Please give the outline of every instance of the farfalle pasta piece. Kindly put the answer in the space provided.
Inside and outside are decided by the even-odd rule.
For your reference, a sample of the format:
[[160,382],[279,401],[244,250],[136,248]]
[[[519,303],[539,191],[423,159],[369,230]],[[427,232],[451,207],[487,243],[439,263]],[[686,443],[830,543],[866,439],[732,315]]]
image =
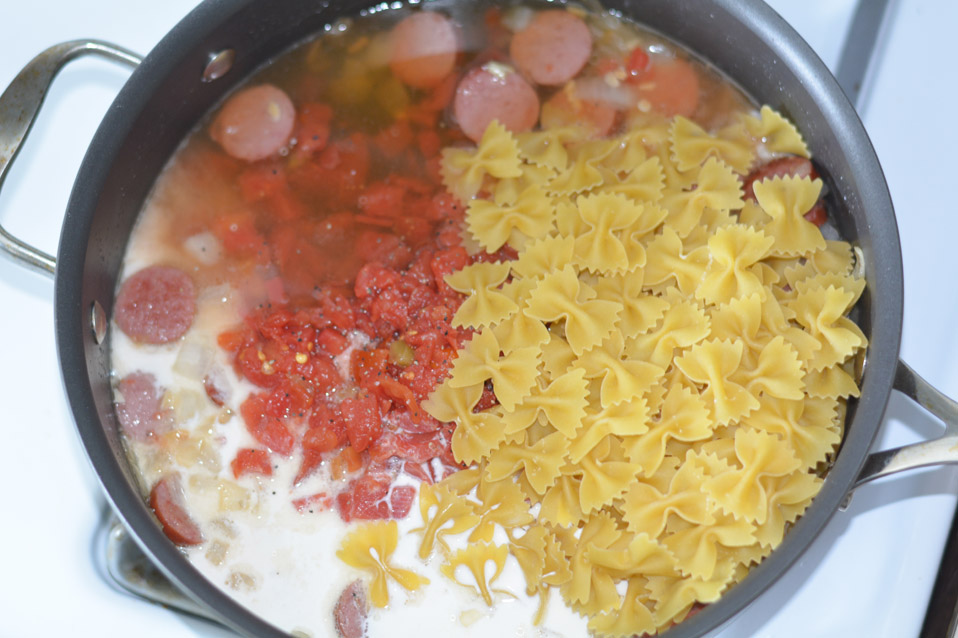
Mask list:
[[612,547],[623,537],[612,517],[605,513],[599,513],[589,519],[576,537],[571,531],[563,530],[559,539],[570,563],[572,578],[559,589],[564,598],[573,608],[581,613],[590,615],[612,609],[618,604],[618,597],[614,580],[608,571],[594,565],[588,558],[588,552],[595,548],[602,549]]
[[801,293],[785,306],[794,314],[796,321],[806,328],[821,346],[808,362],[808,370],[812,372],[820,371],[843,361],[865,345],[867,340],[860,328],[845,315],[856,297],[856,292],[830,287],[826,288],[814,288]]
[[634,271],[603,277],[596,285],[595,289],[599,298],[621,303],[623,308],[617,332],[626,338],[631,338],[649,330],[662,318],[669,305],[665,299],[643,292],[644,272],[641,268]]
[[735,298],[763,292],[764,288],[762,280],[755,270],[755,265],[768,254],[774,240],[761,232],[744,226],[737,225],[718,230],[708,241],[709,262],[701,281],[695,291],[696,296],[712,304],[726,303]]
[[577,464],[597,446],[610,436],[625,437],[627,444],[632,438],[645,434],[649,428],[649,412],[644,398],[637,398],[636,400],[623,402],[603,408],[596,406],[587,412],[583,422],[584,426],[570,445],[570,461]]
[[767,150],[777,153],[786,153],[800,156],[806,158],[810,157],[807,146],[802,137],[792,123],[787,120],[769,106],[763,105],[760,111],[759,117],[745,116],[745,125],[753,137],[763,140]]
[[649,422],[649,431],[643,436],[626,442],[625,447],[630,459],[639,465],[643,476],[649,478],[658,471],[665,457],[667,444],[671,440],[690,442],[708,439],[713,433],[714,425],[705,402],[696,391],[676,385],[671,385],[665,395],[658,418]]
[[606,438],[578,461],[583,474],[579,494],[580,506],[583,512],[588,514],[600,509],[604,506],[609,505],[623,494],[632,484],[638,468],[624,454],[618,441],[611,438]]
[[522,491],[511,478],[493,482],[484,480],[480,481],[477,494],[482,504],[476,508],[479,515],[475,528],[468,538],[469,543],[480,541],[492,541],[494,531],[497,525],[508,531],[531,524],[534,520]]
[[472,235],[487,252],[495,252],[509,241],[515,230],[529,238],[535,238],[547,235],[553,229],[553,204],[551,199],[539,186],[531,185],[519,194],[514,204],[500,205],[488,200],[473,200],[469,203],[466,213],[466,226]]
[[[587,142],[585,152],[580,148],[569,166],[564,170],[559,172],[549,183],[547,189],[551,195],[572,195],[582,193],[602,184],[603,180],[603,175],[596,165],[603,157],[590,154],[589,150],[597,148],[596,142]],[[611,152],[611,146],[605,153]],[[609,146],[606,141],[605,146]]]
[[[492,606],[493,602],[491,586],[501,574],[508,556],[508,547],[504,545],[496,545],[489,543],[474,543],[450,555],[445,563],[440,566],[440,571],[448,578],[459,585],[473,590],[480,594],[488,606]],[[474,584],[460,581],[455,573],[460,566],[465,566],[473,578]],[[494,563],[494,571],[492,576],[487,578],[486,564],[490,562]]]
[[604,408],[642,396],[665,372],[664,368],[643,360],[624,359],[624,342],[621,334],[616,333],[600,345],[582,353],[578,358],[575,365],[583,369],[587,378],[601,378],[600,404]]
[[818,419],[802,419],[807,404],[810,416],[815,410],[811,407],[823,402],[817,399],[789,400],[763,396],[760,400],[760,408],[749,417],[749,426],[778,436],[789,445],[801,464],[800,468],[806,470],[814,469],[818,463],[823,462],[835,449],[840,441],[840,434],[831,427],[834,417],[834,403],[830,413],[817,412]]
[[674,362],[686,377],[695,383],[708,386],[702,393],[702,397],[711,409],[714,420],[723,426],[739,420],[758,407],[758,401],[746,388],[731,380],[741,362],[744,345],[742,341],[724,341],[708,340],[693,347]]
[[390,603],[387,582],[390,578],[408,591],[413,591],[428,583],[428,579],[410,570],[391,565],[390,559],[398,544],[398,527],[396,521],[377,521],[359,526],[344,537],[336,556],[346,564],[369,573],[372,577],[369,587],[370,601],[374,607],[385,607]]
[[689,301],[676,301],[670,303],[669,309],[653,330],[627,341],[626,350],[629,358],[647,361],[664,369],[669,367],[676,349],[687,348],[707,338],[710,331],[710,322],[703,309],[696,303]]
[[504,414],[507,434],[515,434],[524,430],[534,423],[541,416],[554,428],[569,438],[574,437],[586,414],[585,409],[588,404],[588,387],[585,377],[585,371],[580,368],[574,368],[566,373],[556,377],[545,387],[535,387],[531,395],[527,397],[510,413]]
[[[509,354],[527,347],[540,347],[549,340],[549,331],[542,322],[518,311],[491,328],[498,341],[501,349],[504,353]],[[515,280],[511,283],[521,283],[527,281],[534,285],[534,280]],[[520,301],[518,305],[524,305],[524,301]],[[511,284],[507,288],[512,288]]]
[[498,179],[519,177],[522,173],[518,146],[515,139],[507,129],[496,121],[492,121],[484,133],[477,149],[468,149],[448,148],[443,150],[440,165],[440,170],[445,187],[463,202],[471,200],[480,190],[484,179],[487,175]]
[[491,379],[497,399],[507,411],[511,410],[525,397],[529,395],[538,375],[537,367],[540,349],[534,346],[517,349],[506,355],[501,355],[501,348],[493,332],[487,329],[476,334],[460,351],[453,365],[448,383],[453,388],[468,387]]
[[540,495],[544,494],[547,488],[554,484],[568,455],[569,439],[560,432],[554,432],[532,445],[506,443],[490,453],[484,476],[490,481],[498,481],[511,476],[521,469],[532,488]]
[[655,602],[653,614],[658,630],[666,629],[679,619],[684,618],[694,603],[699,602],[708,604],[717,601],[729,582],[724,578],[706,579],[685,578],[678,575],[673,576],[653,576],[648,579],[647,587],[650,593],[650,598]]
[[811,397],[824,399],[856,397],[860,397],[860,390],[853,376],[837,364],[820,369],[807,372],[804,379],[807,394]]
[[623,496],[620,510],[629,530],[636,534],[646,534],[651,538],[658,538],[665,529],[668,518],[673,514],[691,523],[702,525],[710,525],[715,521],[706,496],[700,489],[702,479],[694,464],[683,463],[672,477],[669,484],[668,490],[664,492],[646,480],[637,480]]
[[707,247],[700,247],[685,253],[682,240],[674,229],[666,225],[661,234],[655,236],[646,247],[647,259],[645,270],[645,285],[659,284],[671,279],[676,282],[678,288],[683,294],[692,295],[699,285],[709,264],[709,253]]
[[561,270],[543,278],[532,293],[524,311],[529,316],[547,322],[565,319],[565,331],[568,342],[574,352],[579,355],[586,350],[597,345],[613,331],[622,308],[621,304],[596,298],[596,293],[592,288],[580,282],[572,266],[566,266]]
[[812,264],[817,273],[833,272],[846,275],[851,274],[855,264],[855,256],[851,245],[847,241],[826,240],[826,249],[810,254],[807,261]]
[[625,248],[628,259],[628,265],[627,269],[631,274],[646,266],[648,259],[646,249],[647,238],[659,227],[668,215],[667,211],[655,204],[645,203],[642,207],[642,214],[636,222],[621,232],[622,242]]
[[556,378],[566,373],[572,366],[576,358],[575,354],[565,339],[554,331],[549,331],[550,336],[549,340],[542,344],[542,350],[541,357],[543,374],[550,379]]
[[482,328],[499,322],[518,311],[518,304],[506,295],[495,289],[507,279],[510,273],[510,262],[480,262],[465,267],[445,277],[445,282],[456,291],[468,295],[453,317],[452,326],[460,327]]
[[587,517],[581,508],[579,496],[582,480],[582,473],[569,463],[564,469],[568,469],[570,473],[561,473],[553,485],[549,487],[542,496],[539,519],[554,526],[561,527],[576,526]]
[[761,393],[783,399],[802,399],[805,395],[802,365],[796,350],[779,335],[774,338],[759,351],[758,360],[754,367],[743,369],[739,379],[752,395],[757,396]]
[[640,533],[633,536],[626,547],[622,549],[614,549],[593,547],[588,550],[587,556],[595,564],[608,570],[620,579],[630,579],[636,576],[667,576],[675,574],[677,565],[675,558],[667,548],[656,540],[645,533]]
[[516,136],[519,149],[522,158],[531,163],[560,171],[564,170],[568,165],[569,159],[566,147],[569,143],[583,140],[588,134],[580,127],[562,127],[521,133]]
[[508,206],[515,205],[521,196],[529,187],[534,186],[540,189],[545,189],[555,173],[552,169],[532,164],[521,164],[522,174],[518,177],[498,180],[492,188],[492,201],[499,206]]
[[653,603],[645,586],[646,580],[640,577],[630,578],[625,594],[618,607],[610,611],[597,614],[590,618],[588,625],[589,631],[599,636],[606,636],[618,638],[628,638],[634,636],[641,636],[655,633],[657,627],[651,609]]
[[699,166],[709,158],[717,158],[729,165],[741,174],[747,173],[752,163],[754,156],[751,146],[740,139],[725,139],[721,137],[709,135],[704,129],[685,117],[676,116],[670,128],[670,136],[673,158],[679,171],[687,171]]
[[524,278],[541,278],[571,263],[575,248],[575,237],[561,235],[556,237],[545,237],[529,243],[518,256],[517,260],[511,263],[513,272]]
[[757,292],[747,296],[734,298],[727,303],[712,307],[709,315],[711,324],[711,338],[719,340],[729,340],[740,339],[745,345],[747,349],[745,353],[746,359],[758,353],[764,345],[765,339],[758,337],[762,323],[762,310],[763,296]]
[[603,158],[602,167],[608,170],[617,176],[627,174],[649,158],[644,144],[642,131],[631,129],[614,139],[614,144],[611,152]]
[[743,204],[743,193],[740,179],[729,166],[718,160],[711,158],[700,168],[694,181],[694,188],[674,192],[663,197],[661,204],[669,213],[668,222],[680,237],[687,237],[696,226],[700,224],[706,209],[722,211],[741,208]]
[[660,159],[656,157],[649,157],[630,170],[622,177],[616,175],[614,167],[609,167],[610,172],[604,175],[604,180],[602,184],[595,188],[595,192],[622,195],[638,203],[646,203],[650,204],[658,202],[662,199],[665,189],[665,176]]
[[639,220],[643,211],[642,207],[626,197],[606,194],[580,196],[576,201],[578,211],[588,228],[584,233],[576,237],[574,247],[574,264],[593,272],[608,273],[625,271],[629,266],[629,257],[622,241],[616,231],[623,231]]
[[483,391],[483,382],[460,388],[455,387],[447,381],[436,388],[421,405],[426,412],[438,420],[457,424],[451,442],[453,454],[458,462],[473,463],[487,456],[491,450],[497,447],[506,439],[505,424],[500,415],[492,410],[476,413],[472,410],[478,403]]
[[559,586],[571,579],[572,574],[566,557],[554,534],[543,526],[534,524],[520,537],[511,540],[510,549],[520,565],[525,576],[527,585],[526,591],[528,595],[532,595],[543,586]]
[[767,179],[753,183],[753,189],[757,203],[772,218],[763,228],[764,233],[773,238],[774,242],[769,254],[777,256],[792,256],[826,249],[825,239],[818,228],[803,217],[818,200],[822,187],[821,180],[788,176]]
[[[744,519],[737,519],[731,516],[716,513],[712,524],[689,525],[663,537],[661,542],[676,556],[679,572],[691,576],[691,580],[711,580],[716,574],[720,547],[746,547],[755,543],[755,525]],[[720,579],[727,582],[730,574]]]
[[428,558],[437,542],[445,546],[442,536],[462,533],[479,523],[480,517],[475,514],[473,503],[465,499],[442,484],[430,485],[422,482],[419,489],[419,502],[420,512],[425,525],[421,530],[422,538],[418,554],[421,559]]
[[768,492],[765,485],[765,477],[781,477],[798,470],[801,465],[788,444],[777,437],[762,431],[740,428],[735,433],[735,452],[741,467],[706,479],[703,485],[706,492],[721,508],[737,518],[760,524],[768,519]]
[[769,503],[767,520],[757,528],[755,534],[758,541],[763,547],[771,548],[777,546],[783,539],[786,525],[794,522],[804,511],[821,488],[823,480],[813,474],[802,472],[796,472],[785,476],[775,478],[768,481]]

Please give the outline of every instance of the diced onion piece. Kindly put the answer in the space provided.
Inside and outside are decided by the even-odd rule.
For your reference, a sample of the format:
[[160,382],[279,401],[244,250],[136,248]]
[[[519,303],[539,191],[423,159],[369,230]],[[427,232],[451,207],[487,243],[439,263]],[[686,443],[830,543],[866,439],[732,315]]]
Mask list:
[[177,374],[192,380],[202,380],[210,369],[214,356],[213,350],[205,344],[195,341],[186,341],[181,346],[173,365],[173,371]]
[[184,247],[187,252],[199,262],[204,265],[211,265],[215,264],[220,260],[222,252],[221,245],[218,239],[210,232],[201,232],[191,236],[184,240]]

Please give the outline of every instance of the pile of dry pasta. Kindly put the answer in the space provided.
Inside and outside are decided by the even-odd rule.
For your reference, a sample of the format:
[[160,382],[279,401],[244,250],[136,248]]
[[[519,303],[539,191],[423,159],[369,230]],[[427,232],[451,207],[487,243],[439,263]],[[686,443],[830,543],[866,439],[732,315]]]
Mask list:
[[[475,149],[446,149],[442,165],[445,185],[467,204],[467,242],[490,253],[508,244],[519,253],[514,261],[474,264],[446,278],[449,285],[468,296],[454,322],[478,331],[460,351],[449,376],[424,406],[435,418],[456,423],[452,451],[470,467],[420,491],[420,509],[426,522],[419,555],[445,552],[443,571],[451,578],[465,564],[485,600],[510,553],[526,575],[529,595],[545,597],[555,588],[598,636],[651,635],[683,619],[695,603],[711,603],[781,542],[787,526],[803,512],[822,484],[821,472],[842,437],[845,398],[859,395],[849,364],[867,340],[847,314],[864,290],[849,243],[825,240],[818,228],[802,217],[820,197],[821,180],[781,176],[754,183],[755,201],[743,199],[742,178],[759,159],[782,154],[809,155],[796,128],[767,106],[710,135],[687,118],[638,120],[619,138],[590,140],[580,130],[563,128],[513,135],[494,122]],[[482,412],[474,409],[490,380],[499,404]],[[467,549],[448,551],[443,536],[469,532]],[[366,548],[382,542],[389,524],[380,524],[378,536],[350,539]],[[508,532],[508,543],[492,542],[497,526]]]

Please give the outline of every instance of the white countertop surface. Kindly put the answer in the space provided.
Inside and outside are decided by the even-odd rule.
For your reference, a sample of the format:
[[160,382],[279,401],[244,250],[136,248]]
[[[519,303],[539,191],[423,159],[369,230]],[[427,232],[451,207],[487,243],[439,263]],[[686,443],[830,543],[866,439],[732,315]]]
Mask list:
[[[0,638],[43,636],[169,638],[230,635],[213,626],[137,600],[112,589],[98,573],[96,533],[108,510],[74,430],[62,387],[54,343],[52,282],[0,257],[0,413],[4,435],[0,469],[4,507],[0,527]],[[893,0],[893,23],[878,47],[875,80],[861,114],[884,168],[898,216],[905,270],[905,311],[902,357],[920,374],[950,396],[958,397],[958,296],[954,279],[958,269],[958,213],[954,191],[958,134],[952,114],[958,95],[954,65],[954,29],[958,22],[958,3],[953,0]],[[958,477],[951,469],[932,469],[883,480],[860,488],[847,511],[837,513],[820,538],[786,575],[717,636],[777,638],[862,636],[898,638],[918,635],[956,501]],[[86,145],[128,72],[105,62],[83,60],[70,66],[55,84],[28,145],[13,168],[0,195],[0,224],[49,252],[55,252],[64,207]],[[31,57],[53,43],[81,37],[104,38],[145,54],[196,2],[189,0],[146,3],[123,0],[3,0],[0,16],[0,86],[5,86]],[[855,0],[775,0],[771,3],[811,44],[830,67],[835,69]],[[942,427],[898,396],[893,396],[876,450],[934,436]]]

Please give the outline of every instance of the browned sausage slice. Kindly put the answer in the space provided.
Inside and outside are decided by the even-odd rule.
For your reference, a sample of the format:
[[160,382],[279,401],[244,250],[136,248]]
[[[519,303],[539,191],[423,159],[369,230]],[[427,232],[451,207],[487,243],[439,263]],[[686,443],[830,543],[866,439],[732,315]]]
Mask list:
[[144,440],[157,433],[156,428],[161,424],[158,418],[161,402],[161,391],[157,388],[155,376],[145,372],[137,371],[124,377],[118,384],[118,390],[123,398],[123,402],[116,405],[116,413],[123,431],[129,436],[135,439]]
[[439,13],[428,11],[424,11],[409,16],[397,24],[392,31],[392,47],[390,66],[394,74],[407,85],[418,88],[430,88],[438,85],[454,68],[458,47],[458,41],[455,27],[451,21]]
[[150,504],[162,526],[164,532],[170,540],[179,545],[197,545],[203,542],[203,537],[199,528],[186,511],[183,501],[182,488],[178,474],[171,474],[161,478],[153,487],[150,496]]
[[459,83],[454,100],[454,114],[464,133],[478,143],[490,121],[497,120],[510,131],[516,133],[528,131],[536,124],[539,114],[539,100],[533,88],[517,73],[509,67],[496,63],[489,63],[467,73]]
[[556,86],[563,84],[574,77],[583,67],[590,57],[592,48],[592,37],[588,27],[579,17],[565,10],[548,10],[538,12],[526,27],[515,34],[510,45],[510,55],[520,71],[540,85]]
[[195,292],[192,281],[186,273],[176,268],[164,266],[152,266],[137,272],[125,280],[118,293],[116,301],[115,318],[120,329],[137,343],[162,344],[176,340],[185,334],[191,325],[196,311]]
[[272,85],[265,84],[244,89],[230,97],[217,114],[210,127],[210,136],[230,155],[241,160],[252,161],[264,159],[278,152],[288,141],[295,123],[295,107],[284,91]]
[[338,635],[342,638],[364,638],[366,634],[368,607],[365,584],[360,580],[356,580],[346,587],[340,596],[334,608],[334,621]]

